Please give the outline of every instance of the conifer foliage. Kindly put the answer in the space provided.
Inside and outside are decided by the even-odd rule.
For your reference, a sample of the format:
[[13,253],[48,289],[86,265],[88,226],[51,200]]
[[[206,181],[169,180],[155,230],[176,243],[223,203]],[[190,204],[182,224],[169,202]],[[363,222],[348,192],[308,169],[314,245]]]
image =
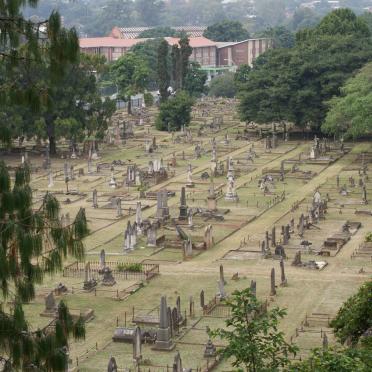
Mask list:
[[23,309],[22,304],[28,303],[35,298],[35,285],[42,283],[44,276],[61,270],[64,259],[68,254],[80,259],[85,255],[82,240],[88,233],[87,223],[84,209],[80,209],[73,223],[68,226],[62,226],[59,216],[59,204],[55,197],[47,193],[38,209],[34,210],[31,189],[29,185],[30,173],[27,165],[22,165],[15,171],[14,180],[10,177],[10,172],[4,163],[0,161],[0,295],[1,299],[0,312],[0,362],[6,371],[17,369],[27,370],[32,369],[42,371],[55,371],[64,370],[67,362],[68,340],[70,335],[77,339],[84,338],[85,334],[84,322],[80,319],[74,322],[66,306],[62,301],[58,306],[56,318],[44,330],[32,330],[27,322]]

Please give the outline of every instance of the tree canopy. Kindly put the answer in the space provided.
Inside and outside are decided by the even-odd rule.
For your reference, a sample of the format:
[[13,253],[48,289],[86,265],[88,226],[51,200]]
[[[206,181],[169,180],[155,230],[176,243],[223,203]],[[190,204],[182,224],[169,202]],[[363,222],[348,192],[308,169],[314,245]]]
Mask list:
[[214,77],[211,81],[209,85],[209,90],[208,95],[214,97],[224,97],[231,98],[235,97],[237,91],[237,87],[235,81],[235,73],[227,72],[219,76]]
[[[349,77],[366,63],[372,59],[372,46],[368,30],[352,12],[342,10],[331,13],[314,29],[307,29],[300,31],[296,34],[296,45],[290,49],[283,49],[269,50],[256,60],[245,84],[240,84],[240,94],[241,100],[240,109],[241,119],[261,123],[273,121],[288,120],[300,127],[310,126],[319,129],[325,118],[328,110],[327,102],[333,97],[340,95],[340,89]],[[339,25],[345,23],[345,28]]]
[[213,337],[218,337],[227,342],[227,346],[221,350],[222,357],[231,358],[233,367],[241,368],[243,367],[248,371],[277,371],[289,364],[289,354],[296,354],[297,350],[296,346],[287,343],[284,338],[284,334],[278,330],[279,320],[284,317],[286,313],[283,309],[275,308],[268,311],[263,310],[263,306],[252,293],[249,288],[241,291],[235,291],[230,299],[226,302],[231,308],[231,316],[226,322],[226,328],[220,328],[210,332]]
[[322,130],[327,133],[343,135],[347,138],[355,138],[370,134],[372,131],[372,63],[368,63],[355,76],[350,78],[341,89],[341,96],[332,98],[329,103],[329,110],[322,126]]
[[233,21],[226,20],[219,22],[207,27],[207,28],[204,32],[203,36],[214,41],[222,42],[235,41],[240,41],[245,40],[249,38],[249,33],[243,26],[239,21]]
[[141,38],[154,38],[169,37],[173,37],[177,36],[177,32],[173,29],[170,27],[165,26],[163,27],[159,26],[161,27],[157,27],[146,30],[140,33],[138,37]]

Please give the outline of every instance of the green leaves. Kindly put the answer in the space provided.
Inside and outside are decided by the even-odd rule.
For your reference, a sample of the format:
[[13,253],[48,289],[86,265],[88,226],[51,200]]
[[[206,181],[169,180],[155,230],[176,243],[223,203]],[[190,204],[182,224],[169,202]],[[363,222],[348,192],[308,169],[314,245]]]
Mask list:
[[212,25],[207,27],[206,31],[204,32],[203,36],[209,39],[220,42],[227,42],[240,41],[245,40],[249,38],[249,34],[247,30],[243,26],[240,22],[236,21],[225,20],[225,21],[218,22]]
[[220,352],[224,358],[232,358],[232,365],[239,368],[244,367],[249,371],[278,371],[289,364],[289,354],[296,354],[298,348],[291,344],[286,343],[283,332],[278,331],[278,324],[280,319],[284,317],[286,313],[284,309],[275,308],[267,312],[262,305],[251,292],[249,288],[242,291],[237,291],[232,294],[232,298],[227,301],[227,305],[231,306],[231,316],[226,322],[226,328],[221,328],[210,332],[211,336],[220,338],[228,343]]
[[187,93],[183,91],[179,91],[176,96],[169,98],[166,102],[161,103],[160,107],[160,111],[158,116],[156,120],[156,127],[158,130],[167,131],[167,130],[172,131],[179,130],[184,125],[188,125],[191,119],[191,111],[194,101]]

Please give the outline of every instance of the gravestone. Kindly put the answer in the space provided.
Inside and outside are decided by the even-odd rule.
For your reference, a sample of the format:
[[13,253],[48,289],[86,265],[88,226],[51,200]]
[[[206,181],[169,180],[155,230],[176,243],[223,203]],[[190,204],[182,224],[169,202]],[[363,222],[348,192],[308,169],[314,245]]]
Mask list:
[[121,202],[121,198],[117,197],[119,198],[116,198],[116,203],[117,217],[121,217],[123,216]]
[[251,293],[255,296],[253,297],[256,297],[257,288],[257,284],[256,281],[252,280],[250,286]]
[[224,284],[224,282],[220,280],[218,280],[217,283],[218,283],[218,287],[219,291],[217,295],[221,300],[224,300],[226,298],[226,294]]
[[174,358],[173,368],[173,372],[183,372],[182,363],[182,362],[179,351],[178,350]]
[[285,275],[284,262],[283,257],[280,261],[281,277],[281,286],[287,286],[287,280]]
[[302,266],[301,255],[301,251],[297,251],[291,265],[294,266]]
[[102,271],[103,273],[102,285],[107,286],[112,286],[116,284],[116,282],[113,276],[112,271],[108,266],[104,267]]
[[103,270],[106,266],[106,262],[105,251],[103,248],[100,253],[99,260],[99,266],[100,270]]
[[179,209],[180,211],[179,216],[179,220],[186,220],[188,216],[188,209],[186,201],[186,191],[185,187],[182,187],[181,190],[180,205]]
[[272,247],[276,247],[276,228],[277,227],[273,226],[271,236],[271,245]]
[[272,296],[276,295],[275,278],[275,269],[273,268],[271,269],[270,284],[270,296]]
[[192,168],[191,164],[189,164],[188,169],[187,176],[187,180],[186,187],[191,188],[193,188],[195,186],[193,181],[192,178]]
[[141,335],[141,331],[140,327],[137,326],[134,331],[133,338],[133,359],[137,364],[141,361],[142,357],[142,346]]
[[118,369],[116,361],[114,357],[111,357],[108,364],[107,371],[108,372],[118,372]]
[[162,295],[160,305],[160,314],[159,327],[157,331],[157,337],[156,342],[154,348],[156,350],[172,350],[175,346],[172,341],[170,335],[170,330],[168,321],[167,308],[167,304],[166,297]]
[[157,228],[155,223],[152,223],[148,229],[147,232],[147,245],[150,247],[156,247],[157,241],[157,233],[156,235]]
[[215,346],[212,342],[209,338],[205,347],[204,354],[204,358],[213,358],[217,355],[217,351]]
[[224,269],[222,264],[221,264],[219,269],[220,281],[221,281],[225,284],[223,285],[226,285],[226,281],[224,277]]
[[57,308],[53,292],[50,292],[45,298],[45,308],[44,313],[50,313],[54,314],[56,312]]
[[203,308],[204,308],[205,304],[205,297],[204,290],[201,290],[200,295],[200,307]]
[[139,200],[136,205],[136,215],[135,219],[137,230],[137,231],[140,235],[142,232],[142,212],[141,203]]

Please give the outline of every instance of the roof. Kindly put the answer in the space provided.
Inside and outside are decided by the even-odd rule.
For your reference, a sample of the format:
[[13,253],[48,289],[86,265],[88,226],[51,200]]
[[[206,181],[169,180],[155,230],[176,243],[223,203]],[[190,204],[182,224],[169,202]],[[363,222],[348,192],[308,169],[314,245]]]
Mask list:
[[81,38],[79,39],[79,43],[81,48],[87,48],[110,47],[122,47],[129,48],[141,42],[143,42],[147,40],[148,39],[119,39],[111,37],[97,37],[95,38]]
[[[120,34],[120,36],[115,32],[110,33],[114,36],[127,39],[134,39],[138,37],[140,33],[151,29],[155,27],[114,27],[113,31],[115,30],[119,30]],[[179,26],[175,27],[170,27],[176,31],[184,31],[191,37],[197,37],[202,36],[207,27],[205,26]]]
[[[201,36],[202,37],[193,37],[189,38],[189,42],[191,47],[193,48],[202,47],[217,47],[216,42]],[[169,43],[167,44],[173,45],[178,43],[180,39],[171,37],[166,37],[165,40]]]
[[[111,37],[98,37],[96,38],[80,38],[79,43],[81,48],[88,48],[111,47],[116,47],[129,48],[137,44],[145,41],[150,39],[119,39]],[[191,48],[204,47],[216,47],[216,43],[204,37],[198,37],[192,38],[189,39]],[[167,37],[163,39],[165,39],[171,46],[178,43],[180,39],[178,38]]]
[[245,43],[251,41],[268,40],[273,40],[270,38],[250,38],[252,39],[248,39],[237,42],[217,42],[215,43],[218,49],[236,45],[243,43]]

